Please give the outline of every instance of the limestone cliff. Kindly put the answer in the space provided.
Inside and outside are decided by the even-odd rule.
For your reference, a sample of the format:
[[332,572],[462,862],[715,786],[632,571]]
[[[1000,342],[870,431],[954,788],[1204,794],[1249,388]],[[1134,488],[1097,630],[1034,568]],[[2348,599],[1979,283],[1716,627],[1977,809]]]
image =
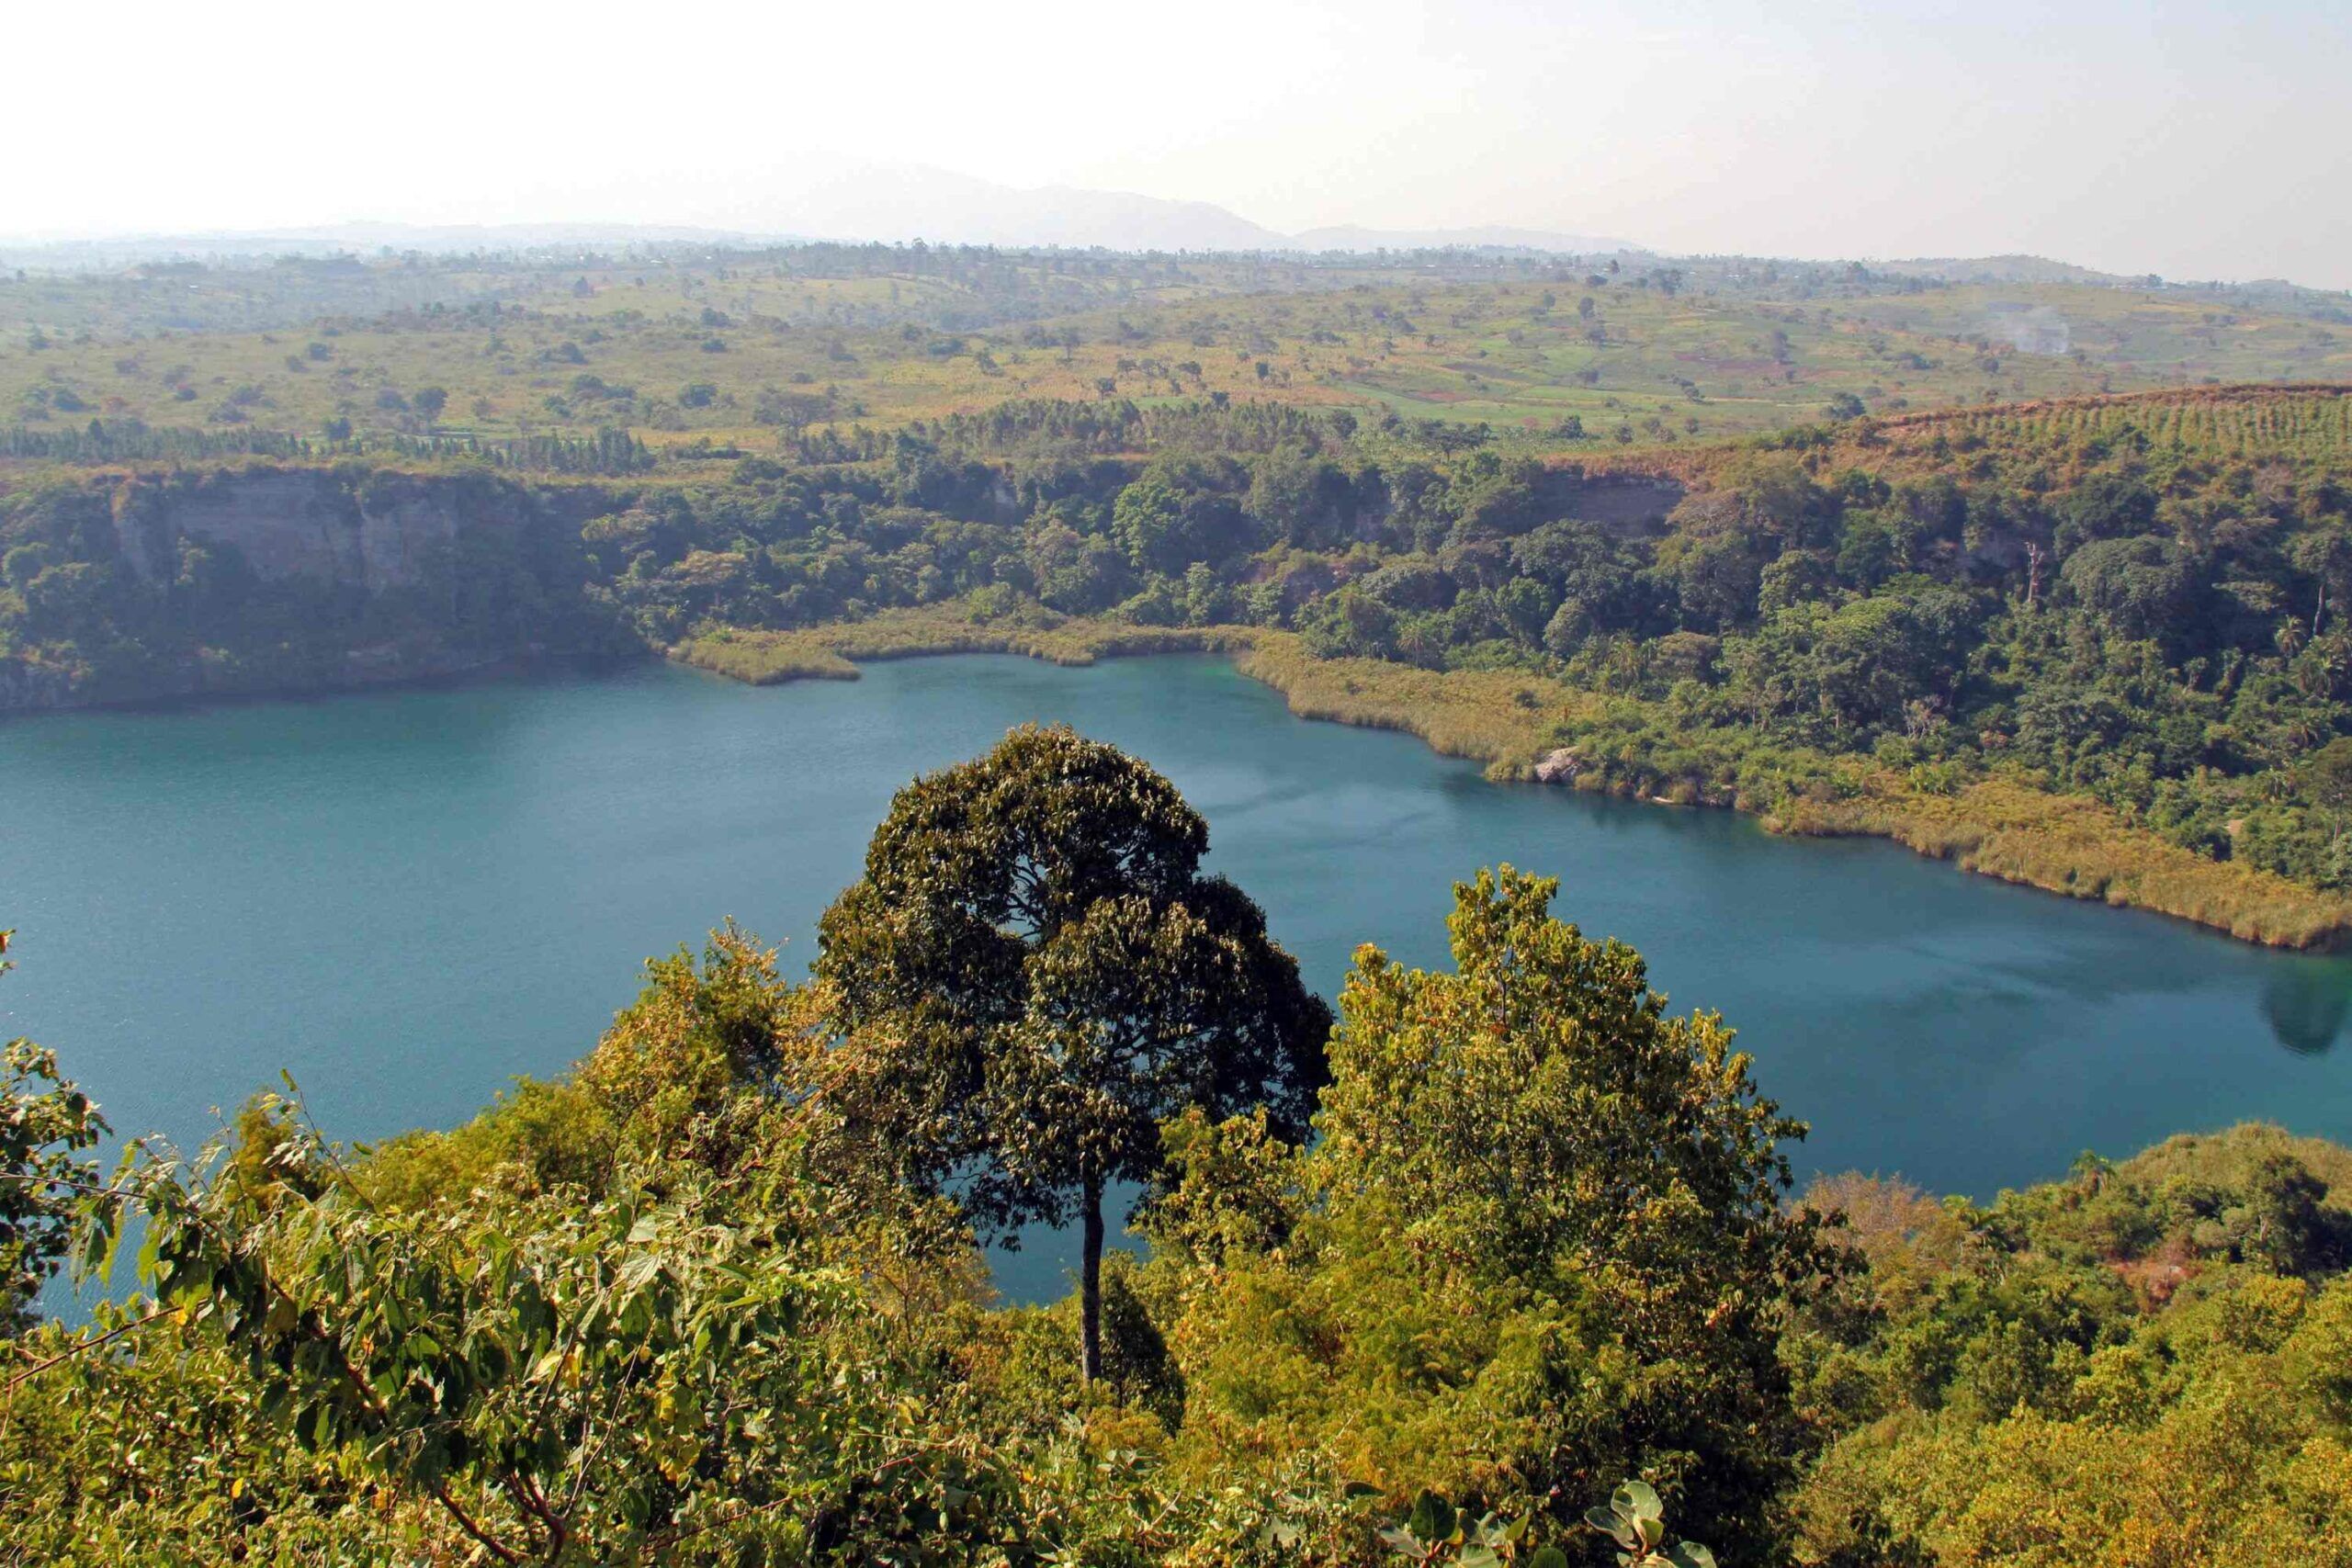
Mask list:
[[110,501],[124,559],[143,582],[170,578],[175,567],[174,546],[181,538],[235,548],[263,581],[297,577],[379,590],[417,581],[435,552],[445,550],[460,528],[455,500],[415,486],[412,494],[380,498],[371,510],[356,487],[330,473],[300,470],[223,476],[188,482],[131,479],[118,486]]
[[38,497],[42,558],[62,557],[56,569],[19,568],[25,611],[16,649],[0,645],[0,712],[193,694],[311,689],[448,673],[537,653],[614,650],[627,644],[585,589],[590,573],[578,544],[582,522],[613,503],[598,487],[525,483],[494,474],[414,474],[352,467],[254,468],[93,476]]
[[234,549],[263,581],[297,579],[363,589],[370,592],[424,584],[462,536],[513,536],[538,527],[576,526],[606,503],[600,492],[523,485],[490,476],[424,476],[353,469],[262,469],[213,475],[170,475],[120,479],[108,498],[122,557],[143,582],[170,579],[175,544],[182,539]]

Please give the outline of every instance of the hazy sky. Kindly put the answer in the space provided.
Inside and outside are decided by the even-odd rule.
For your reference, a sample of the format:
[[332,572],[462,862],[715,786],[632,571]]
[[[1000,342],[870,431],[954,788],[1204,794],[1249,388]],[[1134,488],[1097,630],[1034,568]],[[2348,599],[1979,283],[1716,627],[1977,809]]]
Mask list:
[[1215,202],[1272,227],[1510,224],[1617,234],[1667,250],[1845,257],[2038,253],[2107,269],[2198,278],[2271,276],[2352,288],[2352,0],[2282,0],[2237,6],[2075,0],[1542,4],[1532,0],[1197,0],[1151,6],[1110,0],[674,5],[420,0],[391,8],[237,0],[78,6],[28,0],[8,17],[10,158],[0,193],[0,233],[56,235],[283,226],[364,219],[434,222],[720,220],[854,160],[932,165],[1015,185],[1075,184]]

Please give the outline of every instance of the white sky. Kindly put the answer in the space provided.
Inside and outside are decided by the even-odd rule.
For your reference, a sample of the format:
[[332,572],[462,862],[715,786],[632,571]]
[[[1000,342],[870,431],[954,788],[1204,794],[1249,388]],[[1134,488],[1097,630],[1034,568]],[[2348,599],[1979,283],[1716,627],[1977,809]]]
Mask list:
[[1536,0],[1199,0],[1149,7],[1107,0],[903,0],[869,6],[422,0],[393,7],[229,0],[89,6],[19,0],[0,26],[11,63],[0,233],[45,236],[277,227],[368,219],[412,222],[718,221],[843,159],[929,165],[1015,185],[1073,184],[1216,202],[1270,227],[1517,225],[1615,234],[1668,250],[1844,257],[2037,253],[2111,270],[2352,286],[2352,0],[2223,5],[2074,0],[1540,3]]

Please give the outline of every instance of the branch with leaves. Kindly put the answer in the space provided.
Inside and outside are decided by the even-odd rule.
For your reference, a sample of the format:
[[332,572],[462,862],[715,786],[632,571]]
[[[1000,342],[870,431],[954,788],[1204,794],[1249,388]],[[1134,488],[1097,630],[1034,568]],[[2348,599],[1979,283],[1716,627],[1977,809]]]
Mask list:
[[[1436,1493],[1423,1491],[1405,1520],[1379,1530],[1381,1538],[1404,1562],[1423,1565],[1453,1564],[1454,1568],[1502,1568],[1506,1564],[1524,1564],[1526,1568],[1570,1568],[1567,1555],[1557,1544],[1531,1545],[1530,1536],[1537,1516],[1532,1511],[1508,1521],[1491,1511],[1475,1516]],[[1668,1543],[1661,1498],[1646,1482],[1633,1479],[1617,1488],[1606,1506],[1589,1510],[1584,1522],[1616,1543],[1619,1568],[1716,1568],[1709,1548],[1688,1540]]]

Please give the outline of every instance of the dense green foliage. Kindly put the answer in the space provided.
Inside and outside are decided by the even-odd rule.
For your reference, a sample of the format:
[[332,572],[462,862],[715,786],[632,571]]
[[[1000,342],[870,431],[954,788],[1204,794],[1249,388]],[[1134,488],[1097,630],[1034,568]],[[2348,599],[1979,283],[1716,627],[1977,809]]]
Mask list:
[[1159,773],[1113,748],[1061,729],[1018,729],[985,757],[919,780],[900,792],[869,847],[864,875],[823,914],[816,967],[854,1062],[830,1090],[833,1105],[895,1154],[898,1179],[927,1192],[951,1188],[973,1224],[1015,1246],[1023,1224],[1082,1226],[1080,1371],[1090,1382],[1102,1375],[1101,1273],[1106,1191],[1162,1174],[1161,1124],[1190,1111],[1221,1118],[1256,1108],[1285,1137],[1304,1136],[1323,1075],[1329,1010],[1303,987],[1295,960],[1267,936],[1262,910],[1227,880],[1200,874],[1207,825]]
[[[22,1333],[31,1323],[29,1308],[44,1285],[58,1274],[66,1252],[76,1191],[99,1180],[96,1162],[82,1156],[110,1130],[93,1104],[74,1083],[61,1078],[54,1055],[21,1039],[8,1042],[0,1059],[7,1077],[0,1082],[0,1334]],[[6,955],[12,932],[0,930],[0,976],[11,966]]]
[[[1301,1079],[1135,1101],[1159,1122],[1139,1256],[1112,1252],[1100,1270],[1101,1376],[1081,1379],[1069,1354],[1081,1304],[992,1306],[978,1246],[1007,1213],[935,1175],[955,1158],[956,1062],[892,1048],[910,1025],[997,1010],[1108,1039],[1138,1014],[1115,976],[1064,991],[1056,947],[1129,908],[1181,924],[1221,897],[1191,868],[1197,821],[1164,784],[1066,735],[1018,733],[968,792],[918,784],[878,835],[870,876],[926,906],[913,844],[978,904],[940,904],[935,942],[854,896],[830,919],[824,975],[801,987],[740,931],[650,965],[646,989],[569,1077],[528,1083],[463,1127],[347,1150],[322,1139],[293,1097],[264,1096],[193,1163],[135,1146],[103,1187],[83,1160],[96,1112],[43,1059],[7,1086],[6,1214],[38,1266],[73,1222],[78,1267],[103,1274],[117,1237],[138,1235],[140,1290],[81,1327],[12,1327],[0,1393],[0,1493],[14,1557],[46,1562],[691,1562],[1673,1564],[2352,1564],[2351,1154],[2261,1128],[2187,1139],[1980,1207],[1845,1177],[1791,1204],[1780,1144],[1804,1131],[1756,1090],[1718,1018],[1667,1015],[1636,954],[1553,919],[1554,885],[1502,868],[1457,888],[1449,972],[1414,972],[1365,947],[1346,981],[1310,1142],[1294,1141]],[[1035,946],[996,931],[989,887],[1066,912]],[[1260,923],[1240,918],[1233,957],[1296,985]],[[1257,1078],[1250,1047],[1213,1024],[1190,1049]],[[1103,825],[1098,853],[1056,827]]]
[[1180,1128],[1178,1181],[1153,1223],[1167,1286],[1182,1308],[1174,1335],[1190,1391],[1182,1444],[1227,1466],[1244,1458],[1266,1472],[1298,1450],[1333,1453],[1347,1472],[1401,1494],[1424,1485],[1520,1509],[1590,1494],[1601,1477],[1647,1469],[1731,1562],[1760,1561],[1773,1499],[1811,1442],[1790,1405],[1774,1336],[1791,1304],[1810,1296],[1826,1268],[1810,1219],[1781,1211],[1787,1172],[1775,1141],[1804,1132],[1756,1095],[1727,1031],[1711,1015],[1668,1019],[1631,949],[1588,940],[1547,914],[1555,885],[1505,869],[1458,888],[1450,929],[1454,973],[1409,972],[1367,946],[1345,983],[1316,1145],[1298,1152],[1274,1145],[1262,1120]]
[[[1785,815],[1839,798],[1855,762],[1931,795],[1995,776],[2091,797],[2183,848],[2335,890],[2352,886],[2346,794],[2321,758],[2352,716],[2345,610],[2352,576],[2352,398],[2251,394],[1815,429],[1665,475],[1557,467],[1449,445],[1401,423],[1271,406],[1020,403],[907,429],[845,461],[740,460],[712,482],[530,484],[475,470],[254,469],[29,486],[0,499],[0,682],[17,702],[334,682],[476,663],[536,649],[664,648],[718,628],[803,628],[951,602],[983,621],[1044,609],[1155,627],[1242,623],[1298,629],[1317,655],[1547,674],[1589,699],[1555,727],[1561,772],[1589,784],[1738,803]],[[340,526],[386,528],[422,507],[453,521],[394,581],[322,579],[225,538],[221,509],[270,510],[288,483]]]
[[2068,1180],[2005,1196],[1987,1209],[1928,1200],[1899,1183],[1845,1178],[1812,1195],[1849,1215],[1843,1234],[1868,1266],[1789,1343],[1804,1404],[1842,1434],[1797,1495],[1801,1561],[1944,1564],[2336,1563],[2352,1561],[2352,1213],[2341,1201],[2352,1166],[2342,1149],[2254,1127],[2216,1137],[2178,1137],[2118,1167],[2086,1156]]

